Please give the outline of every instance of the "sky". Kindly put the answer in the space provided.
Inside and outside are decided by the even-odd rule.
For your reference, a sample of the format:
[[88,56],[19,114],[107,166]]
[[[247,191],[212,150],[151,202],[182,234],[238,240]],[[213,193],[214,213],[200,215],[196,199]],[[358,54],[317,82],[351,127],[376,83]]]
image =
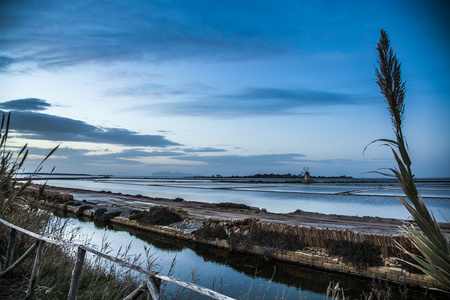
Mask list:
[[387,109],[377,85],[374,70],[377,64],[376,46],[382,29],[386,30],[402,67],[406,88],[404,131],[413,163],[412,170],[417,177],[450,177],[450,73],[450,23],[447,14],[450,9],[450,2],[425,0],[349,1],[212,1],[208,0],[182,1],[11,1],[1,0],[0,5],[0,113],[11,113],[11,130],[7,148],[17,153],[26,142],[30,153],[24,170],[33,171],[39,161],[55,146],[61,146],[45,164],[45,170],[55,167],[55,172],[145,176],[160,172],[177,172],[196,175],[250,175],[259,173],[298,174],[308,167],[311,175],[369,177],[378,169],[396,167],[388,147],[371,144],[364,153],[365,146],[379,138],[395,139]]

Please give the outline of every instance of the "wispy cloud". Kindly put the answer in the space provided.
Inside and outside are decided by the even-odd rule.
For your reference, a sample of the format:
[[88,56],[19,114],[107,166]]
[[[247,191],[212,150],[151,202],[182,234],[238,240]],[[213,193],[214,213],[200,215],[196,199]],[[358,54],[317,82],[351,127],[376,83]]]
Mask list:
[[[186,151],[180,148],[176,151],[152,151],[136,148],[113,152],[106,151],[99,153],[84,149],[75,149],[61,146],[48,162],[49,167],[57,165],[57,172],[69,170],[97,174],[100,169],[102,173],[125,174],[133,170],[129,175],[150,175],[154,172],[159,172],[163,170],[177,170],[191,173],[194,169],[196,174],[207,175],[215,174],[228,175],[250,175],[260,173],[289,173],[296,174],[301,173],[304,167],[309,166],[314,175],[343,175],[347,169],[357,168],[362,172],[369,170],[368,164],[383,165],[391,163],[392,158],[372,161],[356,159],[331,159],[317,160],[311,159],[302,154],[292,153],[283,154],[237,155],[210,154],[206,156],[198,155],[186,155]],[[44,149],[29,147],[30,154],[43,156],[47,155],[51,149]],[[32,156],[31,160],[37,164],[42,158]]]
[[[192,170],[189,163],[195,163],[196,174],[210,175],[211,171],[221,174],[238,175],[238,174],[249,175],[262,172],[265,173],[275,170],[290,172],[300,171],[305,161],[305,156],[301,154],[276,154],[240,156],[242,155],[220,155],[198,156],[187,155],[182,151],[148,151],[137,149],[130,149],[112,153],[92,153],[90,150],[62,147],[52,156],[49,164],[53,164],[57,166],[57,171],[64,171],[67,165],[73,171],[75,164],[80,171],[95,173],[99,171],[97,169],[100,165],[102,172],[110,172],[116,174],[123,174],[123,172],[128,172],[130,167],[133,167],[135,171],[134,175],[146,175],[163,170],[170,170],[176,165],[178,169],[188,172]],[[30,153],[43,156],[47,154],[50,149],[30,148]],[[157,161],[159,156],[164,156],[167,160]],[[147,159],[155,158],[149,163],[145,162],[146,157]],[[238,170],[235,166],[239,166]],[[38,161],[41,159],[34,159]]]
[[184,152],[189,153],[200,153],[217,152],[226,152],[227,150],[225,149],[209,147],[202,147],[200,148],[187,148],[183,149]]
[[201,163],[196,165],[196,172],[211,175],[208,173],[213,172],[224,175],[224,174],[233,175],[249,175],[259,173],[270,173],[275,171],[282,173],[295,173],[298,169],[299,173],[304,165],[305,155],[293,153],[286,154],[274,154],[252,155],[218,155],[196,156],[189,156],[177,157],[176,160],[181,161],[195,163]]
[[[191,59],[224,60],[261,57],[290,51],[286,43],[275,43],[277,36],[272,30],[283,32],[279,24],[269,32],[264,25],[269,21],[275,21],[279,5],[270,10],[253,5],[241,4],[236,6],[206,1],[191,3],[170,3],[163,1],[139,1],[131,3],[119,1],[111,1],[106,5],[93,5],[87,1],[65,2],[43,2],[38,5],[31,1],[1,3],[0,28],[3,57],[0,64],[4,68],[19,63],[30,62],[39,67],[46,68],[62,67],[87,62],[107,62],[113,60],[145,60],[158,62],[176,59]],[[223,10],[233,10],[233,18],[228,17]],[[250,15],[253,19],[254,26],[243,17]],[[255,17],[259,13],[267,17]]]
[[227,117],[233,117],[257,115],[298,114],[312,113],[312,108],[342,105],[366,105],[374,102],[364,98],[360,98],[354,95],[323,91],[299,89],[281,88],[267,88],[254,87],[244,89],[228,94],[206,95],[194,97],[184,97],[182,101],[169,101],[162,103],[147,106],[147,109],[158,109],[164,112],[179,115],[207,116],[216,115]]
[[[128,168],[139,167],[143,167],[142,163],[138,161],[140,154],[136,152],[131,153],[127,153],[127,151],[115,153],[101,153],[96,154],[86,149],[77,149],[66,147],[60,147],[50,158],[45,165],[46,171],[51,169],[52,166],[56,166],[56,172],[67,172],[101,174],[107,173],[124,174]],[[25,167],[26,171],[31,171],[34,169],[33,165],[37,165],[42,159],[42,157],[47,155],[51,150],[33,147],[29,147],[29,152],[32,156],[28,158]],[[34,155],[40,155],[40,157]]]
[[226,166],[224,165],[236,166],[240,166],[253,165],[262,166],[266,164],[270,165],[275,163],[278,164],[291,163],[300,159],[302,159],[306,156],[302,154],[289,153],[291,154],[276,154],[254,155],[245,156],[239,155],[222,155],[200,156],[191,156],[177,157],[177,160],[201,162],[209,165]]
[[109,97],[124,96],[130,97],[139,96],[144,96],[148,98],[167,99],[182,97],[198,97],[205,94],[205,92],[212,92],[216,89],[214,87],[197,81],[196,82],[191,82],[180,84],[173,84],[150,82],[145,82],[144,84],[134,85],[128,85],[128,86],[110,89],[105,92],[105,96]]
[[14,63],[14,59],[8,56],[1,56],[0,54],[0,72],[2,72],[8,70],[9,67]]
[[[171,157],[173,158],[185,155],[181,152],[169,151],[148,151],[136,148],[122,150],[117,152],[105,151],[101,152],[101,153],[85,149],[76,149],[68,147],[61,147],[55,153],[53,157],[72,160],[74,162],[79,161],[85,163],[112,163],[118,160],[130,160],[130,161],[142,158],[163,157]],[[29,147],[30,153],[34,155],[38,155],[42,156],[47,155],[50,149],[45,149],[33,147]]]
[[129,149],[121,151],[121,152],[109,155],[112,158],[120,158],[125,159],[141,157],[173,157],[182,156],[183,154],[184,153],[173,151],[148,151],[137,149]]

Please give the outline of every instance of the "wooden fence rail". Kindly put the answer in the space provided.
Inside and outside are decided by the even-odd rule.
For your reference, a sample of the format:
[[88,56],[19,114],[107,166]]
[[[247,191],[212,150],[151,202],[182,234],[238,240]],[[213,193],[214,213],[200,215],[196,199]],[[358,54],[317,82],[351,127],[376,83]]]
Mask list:
[[[182,287],[190,289],[198,293],[208,296],[213,299],[222,300],[232,300],[232,298],[192,283],[181,281],[171,277],[156,273],[129,263],[118,258],[107,255],[92,248],[84,245],[68,243],[51,239],[19,227],[0,218],[0,222],[11,229],[10,232],[4,266],[4,270],[0,270],[0,278],[7,274],[22,262],[37,249],[34,265],[27,292],[26,299],[32,299],[36,286],[40,268],[43,258],[43,251],[46,243],[57,245],[63,247],[77,248],[77,255],[74,268],[73,268],[70,288],[68,298],[70,300],[76,299],[86,252],[92,253],[105,259],[113,262],[123,267],[131,269],[145,275],[149,275],[147,279],[143,281],[139,287],[129,295],[124,298],[124,300],[130,300],[135,299],[141,294],[145,292],[149,294],[150,298],[154,300],[160,299],[159,292],[159,286],[162,280],[173,283]],[[13,253],[17,231],[22,232],[38,240],[14,263],[12,263]]]

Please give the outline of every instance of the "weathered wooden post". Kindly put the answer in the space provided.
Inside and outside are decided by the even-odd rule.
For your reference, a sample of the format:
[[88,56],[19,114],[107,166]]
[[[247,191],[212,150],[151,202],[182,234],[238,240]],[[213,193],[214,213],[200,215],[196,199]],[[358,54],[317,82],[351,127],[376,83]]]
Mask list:
[[17,231],[13,228],[11,228],[8,242],[7,251],[5,259],[5,263],[4,267],[5,271],[10,266],[12,262],[13,252],[15,245],[15,240]]
[[23,262],[34,250],[38,247],[39,241],[36,241],[18,260],[0,273],[0,278],[1,278],[11,271]]
[[27,300],[32,299],[34,294],[37,282],[37,279],[39,275],[40,268],[43,258],[43,250],[45,246],[45,241],[41,240],[39,240],[39,245],[37,251],[35,260],[32,273],[30,280],[29,287],[28,286],[27,294],[25,298]]
[[77,257],[75,265],[72,274],[72,276],[70,288],[68,296],[68,300],[75,300],[77,296],[78,289],[82,271],[82,269],[84,262],[86,251],[80,247],[78,247],[77,253]]

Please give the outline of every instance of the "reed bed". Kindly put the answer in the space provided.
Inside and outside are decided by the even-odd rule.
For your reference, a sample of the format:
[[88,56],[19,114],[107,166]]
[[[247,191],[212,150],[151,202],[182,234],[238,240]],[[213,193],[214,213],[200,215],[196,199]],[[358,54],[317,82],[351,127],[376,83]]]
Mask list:
[[[246,220],[234,221],[217,221],[210,219],[206,219],[201,228],[193,233],[197,238],[204,239],[218,238],[228,240],[233,248],[237,249],[246,249],[252,246],[259,246],[275,248],[283,250],[301,250],[302,248],[309,247],[330,249],[334,247],[337,242],[346,242],[354,244],[366,244],[375,247],[379,253],[385,257],[397,257],[404,252],[397,246],[399,245],[413,252],[417,252],[413,244],[408,237],[400,235],[395,236],[383,235],[374,235],[355,232],[348,230],[341,230],[321,229],[313,227],[305,227],[295,226],[279,223],[264,222],[254,218],[244,219]],[[265,242],[270,239],[270,243]]]

